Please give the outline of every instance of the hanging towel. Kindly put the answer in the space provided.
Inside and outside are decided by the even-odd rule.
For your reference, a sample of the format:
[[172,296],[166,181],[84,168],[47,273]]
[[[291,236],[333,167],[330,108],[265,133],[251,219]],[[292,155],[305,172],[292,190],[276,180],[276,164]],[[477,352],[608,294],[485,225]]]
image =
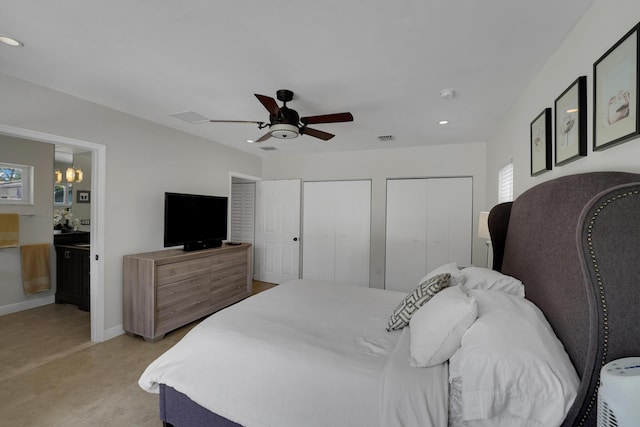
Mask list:
[[51,289],[50,270],[50,244],[44,243],[45,244],[23,245],[21,249],[22,275],[23,281],[23,286],[25,294],[33,294]]
[[19,242],[19,217],[17,213],[0,213],[0,248],[17,247]]

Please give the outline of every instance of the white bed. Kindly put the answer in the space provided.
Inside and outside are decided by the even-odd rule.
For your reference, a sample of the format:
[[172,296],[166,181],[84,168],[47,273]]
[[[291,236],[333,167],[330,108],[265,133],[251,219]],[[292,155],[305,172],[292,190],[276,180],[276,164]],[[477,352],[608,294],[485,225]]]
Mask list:
[[448,371],[446,363],[430,368],[416,369],[409,366],[409,330],[387,332],[385,328],[390,315],[406,294],[397,292],[311,281],[295,280],[259,294],[213,315],[189,332],[182,341],[151,364],[139,380],[141,387],[150,392],[158,392],[159,384],[165,384],[190,397],[194,402],[227,419],[246,426],[413,426],[442,426],[448,423]]

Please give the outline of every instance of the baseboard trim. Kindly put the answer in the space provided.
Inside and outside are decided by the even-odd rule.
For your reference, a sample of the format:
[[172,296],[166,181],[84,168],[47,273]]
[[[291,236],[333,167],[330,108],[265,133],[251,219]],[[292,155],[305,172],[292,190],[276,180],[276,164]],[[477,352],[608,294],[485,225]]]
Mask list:
[[0,315],[10,314],[31,309],[55,303],[55,296],[51,295],[46,297],[34,299],[6,305],[0,306]]
[[123,328],[123,325],[118,325],[118,326],[111,328],[105,330],[103,336],[103,341],[106,341],[116,337],[124,334],[125,332]]

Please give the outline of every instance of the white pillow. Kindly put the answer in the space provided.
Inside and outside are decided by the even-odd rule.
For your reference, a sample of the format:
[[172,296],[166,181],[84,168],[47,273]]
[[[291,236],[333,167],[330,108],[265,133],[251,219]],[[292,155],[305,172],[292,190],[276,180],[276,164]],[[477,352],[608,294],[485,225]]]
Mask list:
[[480,289],[491,290],[509,293],[517,296],[524,297],[525,293],[524,286],[521,281],[513,277],[505,275],[497,271],[485,268],[471,266],[460,270],[465,279],[463,283],[464,289],[468,291],[472,289]]
[[462,382],[463,420],[499,419],[518,419],[527,420],[521,425],[539,425],[543,426],[560,425],[574,400],[579,384],[579,378],[562,344],[557,338],[541,311],[531,302],[523,298],[506,293],[483,290],[470,290],[469,295],[475,297],[478,307],[478,317],[462,338],[461,346],[449,360],[450,379],[461,378]]
[[464,283],[465,279],[456,261],[447,264],[440,266],[436,268],[427,274],[422,280],[423,281],[428,278],[433,276],[447,273],[450,274],[449,286],[455,286],[460,285]]
[[430,367],[443,363],[449,359],[460,346],[461,338],[469,326],[473,323],[477,316],[477,305],[475,299],[466,295],[459,286],[444,288],[412,315],[410,322],[410,332],[411,336],[410,345],[410,364],[414,367]]

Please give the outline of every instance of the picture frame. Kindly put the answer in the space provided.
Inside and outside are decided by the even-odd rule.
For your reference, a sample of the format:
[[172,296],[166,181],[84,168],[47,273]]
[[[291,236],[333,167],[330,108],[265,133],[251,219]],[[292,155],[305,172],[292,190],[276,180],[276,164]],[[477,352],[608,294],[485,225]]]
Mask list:
[[530,134],[531,176],[536,176],[547,171],[552,169],[552,133],[551,124],[552,108],[546,108],[530,123]]
[[586,93],[586,76],[579,76],[554,102],[555,118],[555,165],[560,166],[568,163],[587,155],[587,118],[586,114],[587,110]]
[[90,191],[84,190],[77,190],[76,193],[76,202],[79,203],[90,203]]
[[600,58],[594,63],[593,136],[593,151],[601,150],[635,138],[639,133],[638,112],[640,107],[639,92],[640,43],[640,23],[626,34]]

